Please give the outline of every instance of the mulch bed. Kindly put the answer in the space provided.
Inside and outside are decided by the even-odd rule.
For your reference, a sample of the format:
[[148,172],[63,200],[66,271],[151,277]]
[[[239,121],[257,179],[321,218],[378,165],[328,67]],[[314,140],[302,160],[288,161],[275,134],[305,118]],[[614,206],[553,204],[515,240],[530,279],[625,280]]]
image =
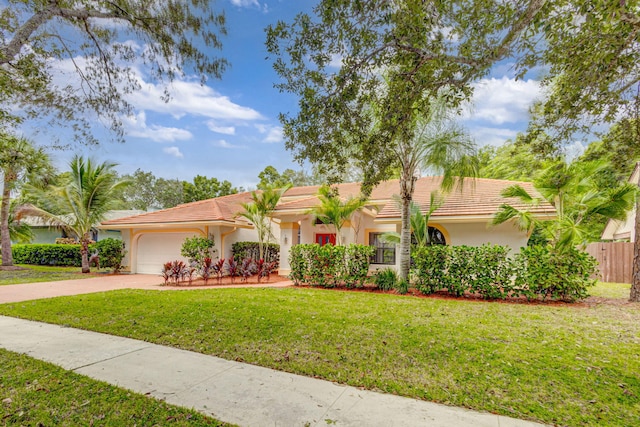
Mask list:
[[639,303],[630,302],[626,299],[615,299],[591,296],[581,301],[573,302],[546,300],[528,300],[524,297],[508,297],[504,299],[485,299],[480,295],[467,293],[461,297],[457,297],[444,291],[439,291],[429,295],[426,295],[413,288],[409,289],[407,294],[403,295],[394,290],[384,291],[376,288],[371,285],[367,285],[359,288],[348,288],[342,285],[331,288],[325,288],[317,286],[303,285],[296,285],[297,287],[306,288],[324,289],[332,291],[353,292],[361,292],[387,294],[428,299],[434,299],[458,301],[487,302],[495,303],[512,304],[545,305],[550,306],[592,307],[603,304],[620,306],[629,305],[638,305]]
[[205,285],[204,279],[195,279],[190,282],[187,280],[177,284],[171,281],[166,283],[166,286],[188,287],[217,286],[240,285],[260,285],[271,284],[290,281],[289,277],[276,275],[275,274],[266,278],[262,278],[258,283],[257,276],[253,276],[244,281],[237,277],[232,281],[231,277],[226,276],[219,280],[216,278],[209,279]]

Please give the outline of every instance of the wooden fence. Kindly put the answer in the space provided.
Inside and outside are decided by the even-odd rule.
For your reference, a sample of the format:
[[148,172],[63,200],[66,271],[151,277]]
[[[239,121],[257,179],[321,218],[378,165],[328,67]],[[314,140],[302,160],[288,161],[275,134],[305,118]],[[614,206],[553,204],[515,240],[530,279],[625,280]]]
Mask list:
[[631,283],[632,278],[633,254],[634,244],[627,242],[607,242],[605,243],[592,243],[587,246],[586,251],[598,261],[602,281],[606,282],[627,283]]

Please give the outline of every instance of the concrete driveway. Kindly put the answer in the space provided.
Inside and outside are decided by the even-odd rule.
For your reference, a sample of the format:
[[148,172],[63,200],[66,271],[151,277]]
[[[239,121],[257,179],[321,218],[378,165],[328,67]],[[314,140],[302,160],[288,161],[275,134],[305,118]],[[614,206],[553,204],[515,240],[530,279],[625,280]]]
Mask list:
[[26,301],[30,300],[92,293],[123,289],[170,290],[187,290],[237,287],[285,287],[293,284],[289,281],[270,283],[265,283],[258,285],[246,285],[240,284],[236,285],[187,287],[163,286],[163,278],[155,275],[131,274],[110,275],[72,280],[34,283],[0,286],[0,303],[6,303]]

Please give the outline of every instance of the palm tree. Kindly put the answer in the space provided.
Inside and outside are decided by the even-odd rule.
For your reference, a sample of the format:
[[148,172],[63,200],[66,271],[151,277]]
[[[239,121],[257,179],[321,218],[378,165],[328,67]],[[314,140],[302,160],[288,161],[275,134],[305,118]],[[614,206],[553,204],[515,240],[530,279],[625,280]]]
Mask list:
[[409,272],[411,259],[411,207],[417,176],[421,169],[443,175],[441,190],[448,193],[454,186],[461,186],[465,177],[476,177],[478,169],[474,143],[467,132],[455,121],[456,112],[448,107],[445,94],[432,100],[429,111],[421,112],[416,110],[411,113],[415,116],[412,134],[406,136],[401,134],[396,139],[393,149],[400,171],[401,226],[399,259],[400,265],[399,278],[407,280]]
[[45,219],[49,224],[61,227],[77,237],[81,243],[82,266],[82,273],[90,272],[88,256],[88,246],[91,240],[91,231],[94,225],[105,219],[105,214],[117,204],[118,200],[113,196],[130,182],[119,179],[115,170],[116,163],[104,162],[97,165],[92,159],[88,159],[75,155],[70,163],[70,173],[67,180],[59,186],[51,187],[45,190],[32,189],[38,196],[40,207],[32,207],[32,213]]
[[241,203],[244,211],[238,214],[250,221],[254,226],[258,235],[259,258],[264,260],[268,254],[268,245],[274,237],[272,231],[272,219],[271,214],[275,209],[282,196],[292,185],[288,184],[281,188],[266,187],[260,192],[252,192],[252,201],[248,203]]
[[22,205],[19,205],[18,201],[14,199],[15,200],[11,200],[9,214],[9,234],[12,242],[25,243],[30,243],[35,237],[32,228],[26,223],[21,221],[23,215],[22,209]]
[[[430,193],[430,202],[428,210],[423,214],[420,206],[411,201],[410,205],[411,217],[410,223],[412,238],[412,243],[414,247],[424,247],[432,244],[432,233],[428,224],[431,216],[435,211],[443,205],[445,199],[437,192]],[[400,234],[396,232],[388,232],[382,234],[382,239],[389,243],[396,244],[400,244]],[[401,202],[398,198],[397,202],[400,204]]]
[[[634,204],[637,188],[629,183],[622,184],[616,187],[603,189],[599,188],[595,179],[598,173],[607,168],[607,162],[600,161],[580,162],[576,161],[568,165],[564,160],[559,160],[544,169],[534,181],[534,185],[541,195],[556,208],[557,216],[555,220],[542,222],[536,219],[528,209],[518,209],[506,203],[502,205],[492,221],[494,226],[511,220],[523,231],[531,232],[537,224],[547,239],[560,251],[575,246],[584,246],[598,237],[592,234],[592,221],[598,218],[623,220]],[[532,196],[518,184],[505,189],[502,193],[503,197],[517,198],[524,206],[537,206],[541,200]]]
[[341,231],[346,221],[348,221],[354,213],[362,209],[366,203],[366,198],[356,198],[352,196],[344,200],[340,198],[339,194],[328,186],[324,185],[319,190],[317,196],[321,204],[313,208],[309,211],[315,219],[319,220],[325,224],[333,224],[336,232],[336,245],[343,245]]
[[10,214],[11,194],[16,188],[17,184],[28,175],[48,175],[52,170],[48,156],[42,148],[36,147],[27,139],[3,133],[0,137],[0,167],[3,177],[3,186],[2,201],[0,207],[0,234],[2,250],[2,266],[13,266],[13,261],[11,247]]

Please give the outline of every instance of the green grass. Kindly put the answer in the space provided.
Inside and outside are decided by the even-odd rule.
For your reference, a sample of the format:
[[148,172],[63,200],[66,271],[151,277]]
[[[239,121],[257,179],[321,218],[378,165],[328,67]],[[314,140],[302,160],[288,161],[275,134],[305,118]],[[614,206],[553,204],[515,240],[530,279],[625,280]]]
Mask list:
[[640,306],[628,304],[565,305],[513,304],[418,298],[378,294],[291,288],[277,289],[219,289],[214,291],[164,292],[128,290],[1,305],[0,313],[135,338],[371,389],[554,424],[576,426],[627,426],[640,424]]
[[87,426],[91,425],[108,426],[158,426],[162,425],[189,426],[224,426],[228,425],[202,415],[194,411],[175,406],[64,370],[54,365],[19,354],[0,349],[0,425],[41,426]]
[[623,299],[628,300],[630,295],[630,289],[631,285],[626,283],[619,283],[597,282],[595,286],[589,289],[589,293],[591,296],[608,298],[615,299]]
[[[27,268],[27,270],[7,270],[9,271],[0,270],[0,285],[7,285],[42,282],[80,279],[88,277],[87,273],[82,275],[80,267],[68,267],[25,265],[19,265],[20,267]],[[94,268],[90,271],[94,273],[98,271]],[[111,271],[106,268],[99,271]]]

